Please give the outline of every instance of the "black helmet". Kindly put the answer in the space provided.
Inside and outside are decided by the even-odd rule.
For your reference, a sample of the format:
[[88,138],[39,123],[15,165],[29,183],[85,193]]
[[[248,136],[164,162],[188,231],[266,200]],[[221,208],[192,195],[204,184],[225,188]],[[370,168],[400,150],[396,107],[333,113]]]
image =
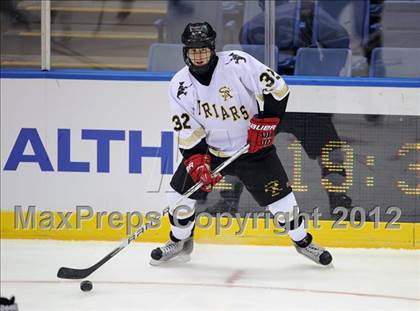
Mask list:
[[216,33],[212,27],[208,22],[200,22],[198,23],[189,23],[184,30],[182,35],[181,40],[184,45],[183,52],[184,60],[190,69],[197,72],[202,72],[206,71],[208,66],[194,66],[188,57],[187,54],[189,48],[208,48],[212,51],[212,55],[209,64],[214,61],[215,55],[215,45]]
[[191,48],[200,48],[207,47],[214,50],[215,46],[216,33],[208,22],[201,23],[189,23],[186,27],[183,33],[181,38],[182,42],[186,47]]

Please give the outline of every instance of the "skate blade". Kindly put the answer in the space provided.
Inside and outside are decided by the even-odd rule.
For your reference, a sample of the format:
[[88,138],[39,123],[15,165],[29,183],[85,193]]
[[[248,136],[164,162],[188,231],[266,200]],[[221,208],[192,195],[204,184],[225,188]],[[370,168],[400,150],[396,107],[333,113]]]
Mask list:
[[185,255],[180,255],[168,260],[164,261],[157,260],[151,259],[149,263],[153,266],[157,266],[178,264],[182,264],[190,261],[191,260],[191,256],[188,254],[183,254]]
[[329,264],[325,265],[321,263],[316,259],[314,259],[311,257],[305,255],[301,253],[300,254],[305,258],[306,258],[311,261],[315,263],[319,266],[326,268],[324,269],[329,269],[334,268],[334,267],[332,260]]

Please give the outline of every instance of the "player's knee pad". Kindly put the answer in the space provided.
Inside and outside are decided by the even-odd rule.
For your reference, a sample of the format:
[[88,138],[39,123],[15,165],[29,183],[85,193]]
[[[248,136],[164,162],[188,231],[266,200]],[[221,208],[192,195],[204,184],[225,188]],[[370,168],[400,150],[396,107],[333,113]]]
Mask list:
[[[171,224],[177,226],[181,225],[182,226],[187,226],[195,221],[195,206],[196,200],[190,199],[191,198],[186,198],[182,195],[172,189],[170,189],[174,191],[172,191],[167,194],[167,200],[169,204],[169,219]],[[183,198],[180,203],[176,204],[181,198]]]
[[[287,222],[289,226],[290,224],[289,230],[293,230],[300,226],[303,221],[303,217],[299,217],[299,209],[293,192],[288,194],[288,195],[277,201],[268,205],[269,210],[274,216],[276,221],[283,227]],[[295,221],[295,216],[297,218]]]

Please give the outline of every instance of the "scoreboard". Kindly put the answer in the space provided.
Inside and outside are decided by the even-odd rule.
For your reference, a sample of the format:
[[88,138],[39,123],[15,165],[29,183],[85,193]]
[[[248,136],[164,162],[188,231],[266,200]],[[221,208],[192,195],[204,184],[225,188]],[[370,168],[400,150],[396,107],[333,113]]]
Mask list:
[[[362,208],[367,214],[375,208],[381,212],[381,221],[391,220],[393,215],[385,213],[390,208],[402,210],[398,221],[420,222],[420,117],[414,116],[339,114],[299,113],[286,113],[285,126],[281,127],[276,139],[277,152],[287,173],[301,210],[309,212],[319,207],[323,219],[331,219],[333,208],[329,199],[332,193],[345,195],[351,199],[352,207]],[[212,193],[201,208],[211,212],[215,206],[223,200],[223,196],[231,198],[236,196],[238,200],[238,209],[241,213],[263,211],[244,188],[240,194],[234,192],[230,197],[226,192],[234,188],[238,180],[226,178],[226,182],[220,186],[221,192]]]

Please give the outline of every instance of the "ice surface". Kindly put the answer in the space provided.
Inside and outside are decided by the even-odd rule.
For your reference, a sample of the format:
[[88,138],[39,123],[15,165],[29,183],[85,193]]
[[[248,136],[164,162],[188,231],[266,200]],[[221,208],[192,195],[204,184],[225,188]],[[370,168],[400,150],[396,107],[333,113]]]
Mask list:
[[420,310],[420,251],[359,249],[331,249],[334,259],[334,268],[326,268],[315,264],[300,255],[291,247],[197,245],[190,263],[153,267],[148,264],[150,252],[157,244],[133,243],[88,278],[94,285],[92,292],[82,292],[79,288],[80,281],[57,280],[56,275],[59,266],[84,268],[93,264],[117,246],[119,242],[69,242],[34,240],[1,240],[1,296],[15,295],[21,311],[42,310],[173,310],[242,310],[246,309],[263,310]]

